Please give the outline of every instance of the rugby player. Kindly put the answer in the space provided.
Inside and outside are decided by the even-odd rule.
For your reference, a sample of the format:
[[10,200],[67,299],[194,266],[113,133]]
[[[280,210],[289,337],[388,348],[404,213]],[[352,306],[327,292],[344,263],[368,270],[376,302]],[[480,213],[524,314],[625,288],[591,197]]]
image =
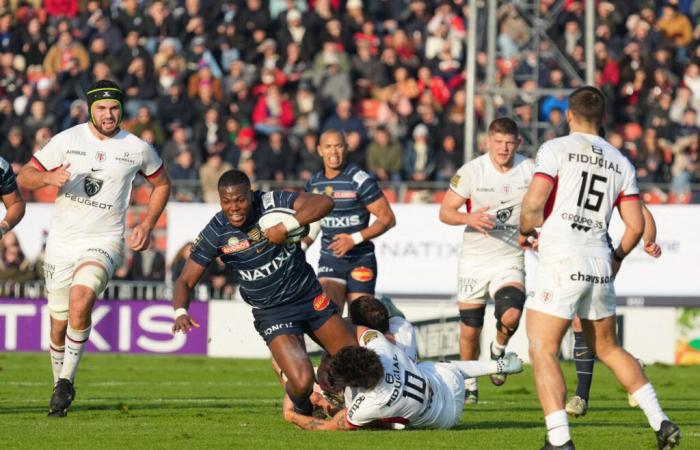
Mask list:
[[[241,280],[240,291],[244,300],[253,307],[254,325],[270,350],[274,359],[287,378],[285,389],[297,412],[310,415],[312,408],[309,398],[313,388],[314,372],[304,346],[303,333],[308,334],[332,356],[341,348],[350,345],[357,345],[353,335],[338,313],[335,304],[324,294],[313,270],[307,262],[299,242],[285,242],[289,231],[319,220],[331,211],[334,200],[321,195],[280,191],[263,192],[251,190],[250,179],[242,171],[232,170],[223,174],[218,181],[218,191],[222,210],[215,215],[194,243],[191,254],[175,284],[173,299],[175,314],[174,332],[188,332],[199,324],[186,313],[193,290],[208,266],[216,257],[220,257],[228,269],[237,271]],[[292,209],[296,212],[281,223],[262,231],[256,223],[265,211],[279,207]]]
[[[323,160],[324,169],[313,175],[306,187],[306,191],[330,196],[335,202],[334,210],[319,222],[322,233],[318,277],[325,293],[329,295],[343,313],[346,297],[349,302],[363,295],[374,295],[377,276],[377,266],[372,239],[381,235],[394,226],[396,222],[394,214],[385,196],[374,178],[354,164],[347,162],[347,144],[342,132],[330,129],[321,134],[317,148]],[[377,218],[369,225],[370,213]],[[306,242],[307,246],[312,243],[313,235]]]
[[20,222],[24,215],[26,206],[21,194],[18,189],[16,179],[11,166],[4,158],[0,157],[0,197],[6,210],[4,217],[0,221],[0,241],[5,234],[16,226]]
[[54,136],[21,170],[18,176],[19,186],[31,190],[52,186],[59,188],[47,242],[44,269],[51,323],[50,351],[54,380],[54,389],[50,404],[50,416],[63,418],[75,397],[74,378],[91,329],[91,313],[96,297],[102,293],[116,268],[120,267],[123,257],[125,218],[133,180],[140,173],[153,187],[145,216],[128,237],[127,242],[132,251],[140,251],[149,247],[152,231],[169,198],[171,184],[160,157],[152,146],[120,128],[123,111],[124,93],[114,82],[103,80],[95,83],[86,92],[90,121],[70,128]]
[[[521,140],[517,126],[510,118],[497,118],[488,126],[488,152],[463,165],[453,177],[440,209],[440,220],[449,225],[465,226],[458,272],[458,298],[461,321],[460,328],[460,357],[464,360],[478,359],[480,334],[483,326],[486,303],[490,297],[495,302],[496,338],[490,345],[491,359],[496,360],[503,354],[508,342],[518,328],[525,300],[523,251],[517,244],[517,230],[522,198],[531,180],[534,164],[532,160],[516,153]],[[476,379],[467,379],[467,403],[478,403],[478,391]],[[501,385],[505,382],[505,375],[497,374],[491,377],[492,384]],[[466,212],[458,211],[466,202]]]
[[512,352],[497,361],[454,361],[442,363],[425,362],[417,363],[411,359],[382,333],[359,325],[356,330],[360,346],[342,348],[328,363],[328,380],[333,388],[344,391],[346,408],[335,409],[318,393],[312,394],[312,400],[316,406],[323,408],[332,418],[327,420],[299,414],[292,409],[287,398],[283,406],[285,420],[305,429],[316,430],[350,430],[362,427],[397,428],[403,427],[444,429],[454,427],[461,418],[464,401],[464,377],[475,377],[495,373],[517,373],[522,371],[522,361]]
[[[597,133],[605,112],[605,98],[597,88],[586,86],[574,91],[569,97],[569,109],[566,115],[571,131],[569,135],[545,142],[538,151],[534,178],[522,203],[519,243],[526,247],[530,245],[529,238],[537,234],[534,228],[542,226],[538,241],[540,261],[533,295],[528,299],[527,328],[530,355],[537,392],[545,417],[547,432],[543,449],[573,449],[565,406],[566,387],[558,361],[558,352],[564,334],[576,314],[580,317],[586,339],[602,362],[611,369],[624,388],[639,404],[656,434],[658,449],[674,448],[680,440],[680,430],[665,414],[661,408],[654,389],[645,376],[639,362],[618,345],[615,329],[615,295],[613,280],[620,263],[634,248],[642,236],[644,225],[634,167],[624,156]],[[625,229],[619,245],[611,252],[606,238],[611,213],[617,204]]]

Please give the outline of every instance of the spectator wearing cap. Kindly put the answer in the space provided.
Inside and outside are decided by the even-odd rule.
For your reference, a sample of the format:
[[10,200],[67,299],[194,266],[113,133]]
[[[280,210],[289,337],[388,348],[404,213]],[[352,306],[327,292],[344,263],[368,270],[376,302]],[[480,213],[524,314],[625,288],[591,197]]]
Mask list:
[[222,78],[223,73],[215,58],[206,46],[206,39],[202,36],[197,36],[192,39],[190,47],[186,54],[187,70],[193,73],[199,70],[202,65],[205,64],[209,67],[213,76],[218,79]]
[[65,31],[60,34],[56,43],[49,48],[43,63],[44,70],[47,75],[55,75],[69,71],[75,66],[81,71],[87,70],[90,64],[90,59],[87,51],[84,46],[75,40],[69,31]]
[[406,179],[412,181],[428,181],[432,179],[435,169],[435,154],[429,134],[428,127],[421,123],[416,126],[413,131],[411,140],[405,148],[403,166]]
[[367,169],[380,181],[400,181],[403,162],[403,152],[400,144],[392,138],[389,132],[385,127],[380,125],[375,131],[373,141],[367,146]]
[[267,87],[266,93],[258,97],[251,119],[256,132],[266,135],[269,135],[275,132],[284,131],[293,125],[294,121],[294,114],[291,102],[282,94],[277,86],[273,84]]

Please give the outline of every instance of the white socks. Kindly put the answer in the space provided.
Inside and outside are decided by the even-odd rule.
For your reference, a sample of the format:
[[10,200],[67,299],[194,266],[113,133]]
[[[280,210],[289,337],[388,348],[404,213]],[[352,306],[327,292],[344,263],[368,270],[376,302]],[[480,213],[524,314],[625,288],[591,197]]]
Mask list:
[[52,368],[54,385],[56,384],[60,375],[64,362],[64,357],[65,345],[56,345],[52,342],[50,342],[49,349],[50,356]]
[[502,345],[497,342],[496,340],[492,341],[490,349],[493,354],[500,357],[504,352],[507,345]]
[[668,418],[662,410],[657,398],[656,393],[651,383],[647,383],[636,391],[630,395],[638,402],[639,406],[644,412],[650,425],[654,431],[658,431],[660,428],[663,420],[668,420]]
[[68,325],[66,335],[64,360],[62,369],[60,373],[60,378],[68,379],[73,383],[77,369],[90,333],[91,326],[84,330],[74,330]]
[[567,414],[563,408],[562,410],[556,411],[546,416],[545,420],[547,431],[548,442],[554,446],[561,446],[571,439],[570,435]]
[[494,374],[498,373],[498,362],[494,360],[490,360],[486,361],[449,361],[449,363],[457,367],[465,378],[465,388],[472,391],[477,389],[476,377]]

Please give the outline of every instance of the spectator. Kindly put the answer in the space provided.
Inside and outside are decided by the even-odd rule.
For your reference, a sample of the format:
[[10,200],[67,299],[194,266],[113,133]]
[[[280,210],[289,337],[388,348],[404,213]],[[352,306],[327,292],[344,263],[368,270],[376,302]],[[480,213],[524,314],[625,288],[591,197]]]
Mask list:
[[199,146],[189,138],[187,129],[180,122],[174,122],[171,127],[171,138],[162,146],[161,157],[166,167],[170,167],[174,165],[180,154],[184,152],[190,152],[193,160],[193,166],[198,169],[201,164],[201,150]]
[[282,94],[277,86],[273,84],[267,88],[267,92],[259,97],[257,101],[251,117],[256,132],[266,135],[281,131],[286,131],[294,122],[294,112],[291,102]]
[[14,233],[9,231],[4,237],[2,242],[3,244],[0,262],[0,281],[11,281],[15,283],[21,283],[34,280],[38,278],[34,269],[25,256]]
[[183,93],[182,85],[175,81],[168,89],[167,95],[159,96],[157,103],[158,116],[164,129],[171,128],[175,122],[183,124],[191,124],[193,116],[193,107],[192,103]]
[[268,141],[255,152],[254,157],[256,163],[258,179],[267,180],[284,181],[294,174],[295,156],[285,138],[281,132],[277,131],[270,134]]
[[445,135],[442,139],[440,149],[437,154],[436,159],[436,180],[439,181],[445,182],[449,181],[452,177],[463,164],[463,154],[462,149],[457,147],[457,140],[451,135]]
[[203,200],[208,203],[219,203],[218,187],[217,186],[219,177],[227,171],[233,169],[233,166],[229,163],[224,161],[220,153],[213,153],[199,169],[199,175],[202,191]]
[[302,142],[299,159],[299,163],[297,165],[297,174],[298,178],[304,181],[308,181],[313,174],[323,169],[323,162],[317,150],[317,135],[311,132],[307,132],[303,137]]
[[151,240],[149,247],[142,251],[134,253],[131,259],[128,278],[134,281],[142,281],[165,282],[165,258],[162,252],[155,248],[155,241]]
[[186,149],[177,155],[175,160],[171,165],[167,165],[169,171],[170,177],[173,181],[172,197],[176,200],[182,202],[189,202],[197,200],[196,190],[198,183],[198,171],[194,164],[194,159],[193,154],[190,150]]
[[367,169],[380,181],[400,181],[403,162],[403,153],[400,144],[393,139],[385,127],[379,126],[375,131],[373,140],[369,145],[367,149]]
[[49,41],[46,36],[45,30],[42,27],[38,17],[33,17],[28,21],[26,28],[22,30],[21,44],[21,53],[25,56],[27,66],[41,66],[49,49]]
[[97,9],[89,18],[81,31],[83,42],[90,43],[95,39],[99,38],[103,40],[109,53],[114,53],[121,49],[123,45],[123,35],[118,27],[112,23],[110,19],[104,15],[101,9]]
[[179,276],[183,268],[186,261],[188,260],[191,253],[191,247],[193,244],[193,242],[187,242],[179,249],[173,258],[170,267],[170,280],[176,280]]
[[89,68],[90,60],[88,53],[84,46],[75,40],[69,31],[65,31],[60,34],[56,43],[49,48],[43,63],[44,70],[47,75],[56,75],[61,73],[70,71],[72,67],[76,66],[81,72]]
[[361,143],[364,143],[366,136],[366,130],[362,121],[362,120],[352,114],[352,106],[350,100],[341,100],[337,105],[335,114],[330,117],[323,125],[323,130],[336,129],[344,133],[357,132],[361,138]]
[[159,149],[165,142],[165,134],[158,120],[153,117],[150,109],[147,105],[143,105],[138,108],[135,125],[132,127],[131,132],[137,135],[141,135],[144,130],[149,130],[153,133],[154,145]]
[[17,126],[10,128],[7,138],[0,146],[0,157],[1,157],[11,164],[13,171],[17,174],[23,165],[30,160],[32,155],[30,147],[25,140],[21,128]]
[[690,43],[692,39],[692,25],[688,17],[678,11],[678,3],[669,1],[662,8],[662,15],[656,23],[656,29],[662,34],[666,41],[674,45],[676,48],[684,50]]
[[148,107],[152,112],[156,112],[157,106],[156,102],[157,94],[155,83],[151,74],[148,73],[145,59],[138,57],[132,60],[127,70],[127,75],[122,85],[127,97],[124,107],[125,111],[129,117],[136,117],[139,109],[143,106]]
[[423,124],[418,124],[412,134],[413,140],[407,146],[404,155],[404,171],[407,179],[413,181],[428,181],[432,179],[435,168],[435,153],[429,135],[428,127]]

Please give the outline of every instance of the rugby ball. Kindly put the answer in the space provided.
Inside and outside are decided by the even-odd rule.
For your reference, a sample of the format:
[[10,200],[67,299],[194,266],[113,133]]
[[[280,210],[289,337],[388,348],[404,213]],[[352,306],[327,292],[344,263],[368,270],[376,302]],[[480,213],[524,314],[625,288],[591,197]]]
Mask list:
[[[291,209],[278,207],[279,208],[273,208],[265,211],[258,221],[258,225],[263,231],[280,223],[286,217],[293,215],[295,211]],[[309,232],[309,225],[305,225],[289,231],[287,239],[285,242],[290,243],[300,242]]]

